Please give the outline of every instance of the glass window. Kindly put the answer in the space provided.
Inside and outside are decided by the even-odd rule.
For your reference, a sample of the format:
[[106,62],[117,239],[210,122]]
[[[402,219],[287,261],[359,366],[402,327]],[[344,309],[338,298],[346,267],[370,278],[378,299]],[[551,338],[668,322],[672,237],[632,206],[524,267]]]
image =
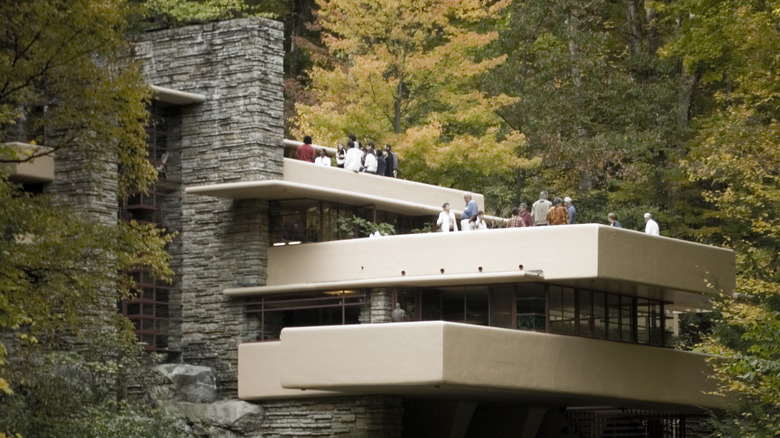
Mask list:
[[611,294],[607,294],[607,316],[608,340],[615,340],[619,341],[621,339],[620,298],[618,295]]
[[396,234],[409,234],[418,229],[423,229],[426,223],[431,224],[432,216],[406,216],[377,210],[374,205],[360,206],[354,206],[324,201],[305,199],[272,201],[269,204],[270,244],[296,241],[301,242],[317,242],[364,237],[368,235],[368,231],[358,226],[352,219],[357,218],[374,223],[388,223],[394,226]]
[[507,285],[496,285],[491,287],[489,295],[490,301],[490,326],[506,328],[514,328],[512,308],[515,300],[515,289],[514,285],[509,284]]
[[465,296],[465,319],[462,321],[471,324],[488,326],[490,321],[489,314],[490,307],[489,302],[489,293],[487,287],[471,287],[466,289]]
[[634,310],[634,300],[630,297],[620,296],[621,306],[620,304],[621,314],[621,341],[628,342],[637,342],[635,329],[636,325]]
[[442,320],[442,292],[437,289],[423,289],[421,292],[421,304],[422,320]]
[[462,322],[465,318],[465,310],[464,291],[461,289],[457,290],[443,290],[441,294],[441,307],[442,311],[441,315],[441,319],[445,321]]
[[575,295],[574,289],[566,287],[551,285],[549,288],[549,314],[550,330],[553,333],[566,334],[576,334],[576,320]]
[[527,330],[546,331],[546,297],[544,285],[539,283],[517,284],[516,305],[516,328],[522,330]]
[[578,323],[577,333],[582,336],[593,336],[593,311],[591,299],[592,297],[592,292],[587,290],[577,290],[578,306],[577,305],[578,312]]
[[594,291],[592,295],[592,327],[593,325],[592,335],[597,338],[605,339],[607,336],[606,298],[604,293]]
[[405,320],[410,321],[416,321],[422,319],[419,311],[420,307],[420,294],[418,290],[412,289],[402,289],[397,291],[396,292],[396,301],[405,312]]
[[260,319],[260,327],[257,340],[272,340],[279,339],[282,328],[287,327],[358,324],[364,319],[370,319],[370,304],[365,293],[356,291],[335,291],[305,294],[262,297],[259,301],[247,303],[246,312]]

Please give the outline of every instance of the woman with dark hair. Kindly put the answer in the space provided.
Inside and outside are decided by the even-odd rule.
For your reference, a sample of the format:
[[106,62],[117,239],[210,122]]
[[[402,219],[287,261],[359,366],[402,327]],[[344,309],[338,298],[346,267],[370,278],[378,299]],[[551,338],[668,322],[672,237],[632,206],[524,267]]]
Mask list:
[[333,164],[331,159],[327,154],[327,153],[326,149],[322,148],[323,149],[320,149],[319,153],[315,160],[315,164],[329,167]]
[[345,157],[346,155],[346,150],[343,145],[344,144],[339,143],[337,151],[336,158],[337,167],[342,168],[344,168]]
[[370,143],[366,150],[365,161],[365,166],[364,173],[377,174],[378,162],[373,146]]

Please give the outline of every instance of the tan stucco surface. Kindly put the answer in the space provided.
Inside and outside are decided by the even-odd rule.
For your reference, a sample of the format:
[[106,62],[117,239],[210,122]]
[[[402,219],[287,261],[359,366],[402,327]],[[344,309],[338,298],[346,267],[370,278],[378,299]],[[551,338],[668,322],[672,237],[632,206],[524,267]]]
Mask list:
[[671,407],[688,406],[721,407],[722,400],[704,393],[712,388],[706,377],[708,371],[704,356],[680,351],[590,339],[433,321],[387,324],[294,328],[283,329],[281,342],[244,344],[239,348],[239,397],[248,401],[280,397],[324,395],[312,391],[323,390],[354,394],[387,394],[514,399],[540,403],[576,405],[610,404]]
[[[12,168],[9,171],[9,179],[14,182],[21,183],[45,183],[54,181],[54,157],[52,153],[47,155],[40,156],[30,161],[15,164],[11,163],[4,166]],[[52,150],[46,147],[24,143],[16,142],[11,142],[4,145],[10,147],[11,159],[22,159],[28,157],[33,154],[50,152]]]
[[[355,172],[335,167],[325,167],[298,160],[284,158],[284,179],[276,180],[239,182],[186,188],[186,193],[235,199],[262,199],[271,200],[308,198],[357,205],[374,205],[381,210],[408,215],[437,215],[441,210],[443,202],[450,202],[453,210],[459,215],[465,205],[464,198],[466,191],[452,189],[411,181]],[[484,197],[480,194],[471,194],[480,209],[484,209]]]
[[704,280],[710,280],[729,292],[734,292],[734,255],[732,251],[670,238],[647,235],[639,232],[592,224],[566,226],[501,229],[463,233],[433,233],[347,240],[269,248],[267,285],[256,287],[226,289],[225,294],[243,295],[300,290],[344,289],[377,286],[414,286],[417,277],[421,286],[446,285],[453,285],[451,279],[457,276],[460,284],[487,284],[535,280],[524,273],[538,273],[543,281],[672,301],[683,307],[707,307],[708,294],[714,293]]

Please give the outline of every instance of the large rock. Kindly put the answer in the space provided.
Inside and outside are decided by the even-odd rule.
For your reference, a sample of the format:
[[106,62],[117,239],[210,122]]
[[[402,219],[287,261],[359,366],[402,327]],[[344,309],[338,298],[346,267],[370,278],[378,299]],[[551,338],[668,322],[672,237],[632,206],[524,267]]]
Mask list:
[[260,406],[247,402],[236,400],[225,400],[208,404],[196,403],[186,403],[182,402],[169,405],[168,409],[182,417],[186,418],[187,422],[196,425],[207,425],[212,428],[228,430],[245,434],[260,430],[263,419],[263,411]]
[[153,390],[153,397],[160,401],[168,401],[198,403],[209,403],[217,400],[218,396],[215,373],[212,368],[185,364],[164,364],[153,368],[160,376],[157,387]]

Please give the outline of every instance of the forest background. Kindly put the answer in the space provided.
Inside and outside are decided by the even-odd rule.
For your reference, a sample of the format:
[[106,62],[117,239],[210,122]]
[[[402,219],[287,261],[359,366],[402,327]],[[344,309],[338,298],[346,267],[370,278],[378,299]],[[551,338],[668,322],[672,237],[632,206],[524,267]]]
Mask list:
[[[668,1],[626,0],[372,0],[208,0],[197,2],[178,0],[114,1],[98,12],[78,1],[39,0],[4,2],[5,9],[22,5],[57,12],[80,5],[106,23],[93,31],[117,46],[114,30],[127,37],[139,31],[257,14],[285,22],[286,126],[290,137],[314,136],[316,143],[333,146],[352,132],[365,141],[392,144],[400,158],[403,178],[485,193],[487,210],[502,216],[520,202],[533,202],[541,190],[575,199],[579,222],[604,223],[607,212],[616,212],[625,228],[641,229],[643,212],[652,212],[666,236],[732,248],[737,253],[738,295],[732,298],[712,289],[716,310],[700,327],[710,329],[681,346],[719,355],[711,364],[723,390],[736,394],[734,408],[716,425],[721,436],[767,436],[780,431],[780,308],[780,217],[780,79],[780,0],[690,0]],[[138,146],[143,126],[103,135],[117,139],[115,151],[128,160],[126,186],[143,186],[154,173],[126,151]],[[126,247],[113,249],[114,254],[126,254],[128,246],[149,242],[140,253],[164,275],[163,237],[152,230],[121,230]],[[46,306],[23,316],[11,300],[0,300],[0,326],[13,329],[35,322],[46,328]],[[93,107],[110,102],[142,102],[149,96],[125,86],[99,88],[104,99]],[[51,207],[13,198],[11,191],[3,191],[4,203],[44,214]],[[4,223],[6,248],[17,233],[19,212],[9,210]],[[3,261],[5,289],[12,291],[27,273],[8,270],[8,258]],[[20,103],[0,93],[1,123],[14,119],[6,110]],[[3,10],[4,29],[14,29],[16,9]],[[91,417],[112,425],[111,413],[92,411]],[[125,84],[137,84],[140,79],[129,66]],[[12,391],[15,380],[0,380],[0,389]],[[25,24],[31,28],[40,13],[31,10]],[[80,17],[52,14],[46,23]],[[121,99],[109,99],[109,89],[123,92]],[[134,105],[127,115],[143,121]],[[113,52],[100,55],[121,64]],[[37,287],[32,281],[16,292]],[[80,299],[63,292],[66,302]],[[76,426],[64,420],[62,431]],[[7,50],[10,32],[1,39]],[[3,70],[3,78],[12,76],[13,70]],[[84,120],[84,130],[97,126]],[[86,246],[108,244],[87,240]],[[83,75],[70,78],[85,83]]]

